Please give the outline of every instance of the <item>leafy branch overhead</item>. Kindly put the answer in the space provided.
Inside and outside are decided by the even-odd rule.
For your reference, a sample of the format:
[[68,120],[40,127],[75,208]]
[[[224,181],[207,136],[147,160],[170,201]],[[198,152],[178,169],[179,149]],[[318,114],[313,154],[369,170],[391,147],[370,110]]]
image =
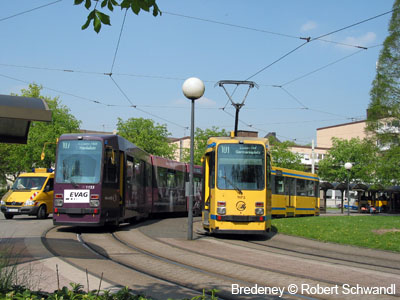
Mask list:
[[[82,26],[82,30],[87,29],[89,25],[93,22],[94,30],[98,33],[100,32],[102,24],[107,25],[111,25],[110,20],[110,16],[105,13],[101,12],[97,7],[101,2],[100,9],[107,9],[113,13],[114,7],[121,7],[121,9],[131,9],[134,14],[138,15],[142,9],[148,13],[152,9],[153,16],[157,16],[163,14],[158,7],[155,0],[93,0],[94,4],[94,7],[88,15],[86,23]],[[85,8],[89,10],[92,6],[92,0],[74,0],[74,5],[79,5],[84,4]]]

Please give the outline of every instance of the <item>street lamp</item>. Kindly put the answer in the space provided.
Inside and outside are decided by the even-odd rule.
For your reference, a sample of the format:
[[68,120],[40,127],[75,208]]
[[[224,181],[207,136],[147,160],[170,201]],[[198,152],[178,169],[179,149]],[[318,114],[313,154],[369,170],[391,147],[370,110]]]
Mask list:
[[353,165],[351,164],[353,163],[347,162],[344,166],[347,171],[347,189],[348,205],[348,216],[350,216],[350,196],[349,192],[350,176],[350,171]]
[[186,79],[182,86],[182,90],[185,96],[186,97],[191,100],[191,123],[190,146],[190,159],[189,182],[189,197],[188,220],[188,228],[187,239],[192,241],[193,237],[193,206],[194,190],[193,181],[194,159],[194,102],[203,96],[205,89],[204,83],[200,79],[193,77]]

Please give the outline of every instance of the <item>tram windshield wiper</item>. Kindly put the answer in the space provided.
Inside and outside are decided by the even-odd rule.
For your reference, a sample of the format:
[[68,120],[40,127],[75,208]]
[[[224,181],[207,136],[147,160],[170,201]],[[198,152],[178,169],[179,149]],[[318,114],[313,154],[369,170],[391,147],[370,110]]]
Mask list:
[[69,176],[65,179],[70,181],[69,182],[75,187],[73,188],[78,188],[78,184],[72,179],[72,176]]
[[222,178],[226,180],[239,194],[243,194],[242,190],[239,188],[233,183],[225,176],[222,176]]

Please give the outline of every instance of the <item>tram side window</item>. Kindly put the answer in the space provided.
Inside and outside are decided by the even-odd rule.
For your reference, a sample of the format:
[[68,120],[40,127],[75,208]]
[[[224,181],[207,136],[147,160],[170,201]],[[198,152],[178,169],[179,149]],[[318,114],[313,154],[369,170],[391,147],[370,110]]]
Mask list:
[[152,168],[151,164],[147,163],[145,163],[146,173],[146,185],[147,187],[151,187],[152,185]]
[[104,161],[104,177],[103,181],[106,183],[117,183],[118,181],[118,169],[118,156],[115,150],[114,150],[110,148],[106,148],[105,152]]
[[213,152],[210,154],[209,163],[209,184],[210,188],[215,188],[215,152]]
[[132,157],[128,156],[127,157],[127,164],[126,179],[127,183],[133,184],[135,176],[134,171],[134,159]]
[[307,180],[300,179],[296,179],[296,195],[299,196],[307,196],[306,181]]
[[284,177],[284,183],[285,195],[295,195],[296,193],[296,178]]
[[316,195],[315,190],[315,188],[316,182],[312,181],[306,181],[307,196],[308,196],[314,197]]
[[135,161],[135,170],[137,183],[138,187],[143,187],[145,184],[146,177],[145,176],[145,162],[141,160],[140,161],[136,160]]
[[271,180],[272,182],[271,169],[272,169],[271,166],[271,158],[269,154],[267,156],[267,188],[270,189],[272,188],[272,184]]
[[172,170],[167,170],[167,187],[170,188],[175,188],[177,187],[176,178],[176,172],[175,172]]
[[165,168],[157,167],[158,182],[158,187],[167,187],[167,170]]
[[185,183],[184,172],[180,171],[177,171],[176,174],[176,180],[177,188],[182,189],[186,188],[185,187]]
[[194,189],[195,195],[199,194],[201,192],[202,188],[202,180],[201,176],[200,176],[197,174],[195,174],[193,179],[194,183]]
[[274,176],[275,181],[274,184],[273,189],[274,189],[273,193],[283,195],[284,193],[284,177],[282,176]]

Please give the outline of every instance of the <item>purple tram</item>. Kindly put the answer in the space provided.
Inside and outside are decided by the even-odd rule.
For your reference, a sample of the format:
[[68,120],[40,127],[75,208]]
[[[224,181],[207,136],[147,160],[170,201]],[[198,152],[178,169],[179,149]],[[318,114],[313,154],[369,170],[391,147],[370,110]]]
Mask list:
[[[185,182],[189,181],[189,165],[148,154],[127,140],[117,135],[79,134],[67,134],[60,137],[57,148],[54,193],[53,224],[58,225],[91,226],[102,226],[106,224],[118,225],[123,222],[128,222],[147,217],[150,214],[172,212],[187,212],[188,204],[188,199],[185,195]],[[202,167],[195,166],[194,177],[195,186],[201,187],[202,173]],[[200,213],[200,187],[195,195],[194,208],[194,214]]]

